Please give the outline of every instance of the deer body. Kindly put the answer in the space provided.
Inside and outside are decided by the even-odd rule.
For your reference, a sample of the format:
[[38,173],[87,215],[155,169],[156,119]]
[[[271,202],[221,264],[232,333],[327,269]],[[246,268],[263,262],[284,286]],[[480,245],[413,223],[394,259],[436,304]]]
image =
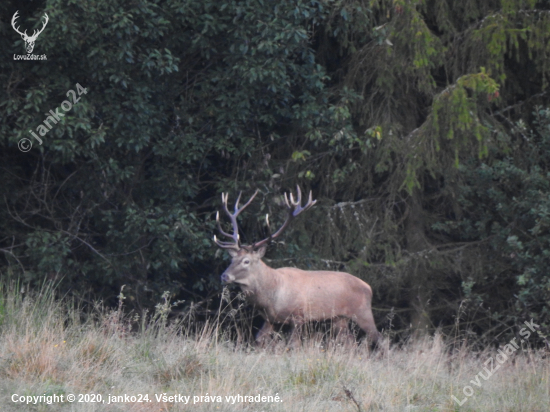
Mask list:
[[309,202],[302,209],[301,204],[301,194],[298,187],[298,199],[295,203],[291,195],[292,209],[285,194],[285,199],[290,212],[286,222],[274,235],[251,246],[240,246],[239,241],[236,217],[252,200],[255,195],[239,210],[237,201],[234,215],[227,211],[227,196],[223,197],[224,207],[233,222],[234,234],[230,235],[219,228],[222,234],[232,238],[234,242],[221,242],[215,238],[216,243],[221,247],[227,249],[233,260],[221,277],[222,283],[233,283],[238,285],[244,293],[248,301],[258,309],[266,322],[256,336],[256,342],[261,345],[265,344],[275,324],[290,324],[292,329],[291,338],[292,346],[297,344],[303,323],[312,321],[331,320],[336,333],[348,332],[348,323],[350,319],[354,321],[365,331],[372,342],[378,342],[380,335],[375,324],[371,306],[372,290],[368,284],[348,273],[329,271],[308,271],[289,267],[274,269],[265,264],[261,259],[265,254],[267,242],[281,233],[291,219],[314,204],[310,196]]

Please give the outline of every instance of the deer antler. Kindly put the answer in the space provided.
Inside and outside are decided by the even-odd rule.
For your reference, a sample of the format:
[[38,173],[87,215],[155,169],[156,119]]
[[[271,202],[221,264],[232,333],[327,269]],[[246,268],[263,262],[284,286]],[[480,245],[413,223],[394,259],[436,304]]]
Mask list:
[[45,19],[44,17],[43,27],[39,30],[34,30],[33,34],[30,38],[33,40],[37,40],[36,39],[40,33],[44,30],[46,26],[49,21],[49,18],[47,14],[45,12],[44,14]]
[[32,36],[28,36],[26,32],[21,32],[18,27],[15,26],[18,15],[18,10],[13,16],[11,23],[14,30],[19,34],[20,34],[25,43],[25,47],[28,53],[32,53],[36,39],[45,28],[49,20],[48,14],[44,13],[44,17],[45,17],[42,28],[39,30],[35,29]]
[[11,23],[13,28],[16,32],[22,36],[25,41],[31,41],[36,40],[36,39],[40,33],[44,30],[49,20],[48,14],[44,13],[45,20],[43,23],[43,27],[39,30],[34,30],[33,35],[29,37],[26,33],[26,29],[25,32],[21,32],[18,27],[15,26],[17,18],[19,17],[18,15],[18,11],[15,11],[17,12],[13,15]]
[[242,193],[240,192],[234,207],[234,213],[229,212],[228,205],[227,206],[228,198],[228,193],[222,193],[222,200],[223,208],[226,213],[229,217],[232,225],[233,233],[234,234],[230,234],[224,231],[221,226],[219,216],[219,211],[217,212],[216,217],[216,221],[218,225],[218,228],[221,234],[232,239],[234,242],[227,242],[221,241],[217,239],[216,235],[214,235],[214,241],[220,248],[229,249],[233,249],[240,250],[240,242],[238,230],[238,226],[237,217],[252,201],[256,196],[259,190],[257,190],[248,201],[248,202],[239,209],[239,203]]
[[[222,229],[219,217],[219,211],[216,215],[216,220],[219,231],[222,235],[232,239],[232,241],[220,241],[214,234],[214,241],[220,248],[241,250],[238,226],[237,217],[252,201],[257,196],[258,189],[246,203],[239,209],[239,203],[242,193],[240,193],[235,204],[234,213],[230,212],[227,205],[228,199],[228,193],[222,193],[222,203],[225,213],[229,216],[232,226],[233,234],[229,234]],[[297,196],[295,201],[292,192],[289,196],[285,192],[284,199],[289,213],[283,225],[274,233],[267,238],[253,244],[254,245],[244,247],[251,250],[256,249],[268,243],[280,235],[293,219],[303,212],[312,207],[317,201],[312,199],[312,192],[310,191],[308,200],[304,206],[301,206],[302,200],[302,194],[299,186],[297,186]],[[270,216],[266,215],[266,223],[270,232],[269,217]]]
[[15,25],[16,19],[18,18],[17,13],[18,15],[18,11],[16,11],[12,18],[11,24],[14,30],[19,34],[24,37],[24,36],[28,36],[26,34],[26,29],[25,31],[23,34],[20,30],[19,32],[19,27],[16,28]]
[[[295,202],[292,193],[290,193],[290,203],[286,192],[284,195],[285,202],[289,212],[287,217],[283,225],[273,234],[269,234],[271,236],[253,244],[252,249],[258,248],[268,243],[280,235],[293,219],[303,212],[307,210],[313,206],[318,201],[312,199],[312,193],[310,190],[308,201],[302,208],[301,203],[302,201],[300,188],[297,184],[297,197]],[[266,214],[266,223],[270,232],[269,218]]]

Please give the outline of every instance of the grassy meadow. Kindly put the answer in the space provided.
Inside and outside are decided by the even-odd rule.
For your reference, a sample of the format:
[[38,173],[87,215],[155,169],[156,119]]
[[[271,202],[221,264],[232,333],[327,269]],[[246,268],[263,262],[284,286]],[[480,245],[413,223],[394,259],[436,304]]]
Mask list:
[[[120,307],[108,310],[98,305],[91,315],[84,317],[76,304],[68,300],[54,300],[48,288],[37,294],[22,293],[18,288],[4,287],[0,296],[0,411],[251,411],[475,411],[524,412],[547,411],[550,398],[550,359],[547,351],[520,348],[492,367],[489,360],[500,354],[493,349],[473,352],[466,343],[458,347],[439,336],[371,352],[364,345],[352,346],[331,344],[328,348],[315,341],[306,341],[300,350],[288,350],[282,345],[266,350],[256,350],[246,345],[235,345],[214,321],[198,332],[190,333],[187,321],[166,322],[170,303],[159,304],[155,313],[145,318],[124,314]],[[486,380],[479,376],[486,364],[488,369],[498,369]],[[55,394],[62,402],[48,404]],[[74,403],[66,400],[72,393],[76,397]],[[452,399],[453,394],[462,405]]]

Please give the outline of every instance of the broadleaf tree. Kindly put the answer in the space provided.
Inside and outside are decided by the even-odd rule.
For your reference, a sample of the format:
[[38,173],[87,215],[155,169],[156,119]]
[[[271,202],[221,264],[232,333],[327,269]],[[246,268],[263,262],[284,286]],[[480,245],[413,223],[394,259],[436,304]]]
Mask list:
[[[133,306],[148,307],[165,290],[187,297],[219,289],[217,277],[226,262],[212,244],[214,212],[220,207],[219,192],[261,192],[241,221],[243,239],[250,241],[267,233],[261,217],[268,211],[276,223],[284,217],[280,194],[300,184],[320,201],[269,252],[270,264],[347,270],[371,283],[375,292],[375,315],[381,328],[394,326],[405,334],[454,327],[460,319],[481,335],[501,333],[523,317],[536,316],[548,328],[547,232],[546,139],[550,5],[545,1],[502,0],[457,2],[448,0],[261,1],[197,2],[188,0],[65,2],[47,0],[21,6],[12,0],[0,4],[3,58],[0,62],[0,118],[3,196],[0,211],[0,272],[37,285],[45,279],[61,279],[61,288],[74,294],[113,298],[124,283]],[[40,27],[43,12],[50,21],[36,43],[35,52],[48,55],[45,61],[13,60],[13,54],[24,54],[23,42],[8,24],[19,6],[20,24],[29,29]],[[87,91],[43,136],[40,146],[31,134],[79,87]],[[35,145],[25,154],[16,146],[23,137]]]

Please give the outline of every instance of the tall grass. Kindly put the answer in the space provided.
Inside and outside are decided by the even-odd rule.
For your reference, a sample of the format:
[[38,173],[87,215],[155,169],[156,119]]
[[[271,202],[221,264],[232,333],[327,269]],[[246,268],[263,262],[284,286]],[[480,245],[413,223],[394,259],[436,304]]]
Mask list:
[[[46,287],[38,293],[23,292],[18,285],[3,286],[0,295],[0,411],[356,411],[547,411],[550,398],[550,363],[546,352],[523,348],[511,355],[489,379],[480,379],[480,386],[471,383],[489,358],[497,355],[493,349],[472,353],[465,344],[457,348],[439,335],[372,353],[365,347],[333,344],[327,347],[314,340],[306,341],[300,350],[287,350],[281,343],[268,350],[257,350],[229,338],[219,317],[196,329],[192,314],[176,322],[167,321],[172,306],[165,295],[151,316],[124,315],[122,292],[118,308],[107,309],[98,304],[85,318],[77,305],[66,299],[55,299],[53,289]],[[48,405],[43,401],[33,406],[11,402],[13,396],[64,395],[65,402]],[[101,394],[103,402],[67,402],[68,394]],[[278,396],[283,402],[240,402],[237,396]],[[110,396],[140,396],[148,395],[148,402],[122,402],[108,404]],[[467,385],[473,388],[473,393],[461,407],[450,396],[464,400],[463,388]],[[190,397],[188,406],[169,396],[175,394]],[[214,402],[204,402],[206,396],[214,396]],[[154,394],[167,397],[158,401]],[[193,396],[204,398],[194,403]]]

